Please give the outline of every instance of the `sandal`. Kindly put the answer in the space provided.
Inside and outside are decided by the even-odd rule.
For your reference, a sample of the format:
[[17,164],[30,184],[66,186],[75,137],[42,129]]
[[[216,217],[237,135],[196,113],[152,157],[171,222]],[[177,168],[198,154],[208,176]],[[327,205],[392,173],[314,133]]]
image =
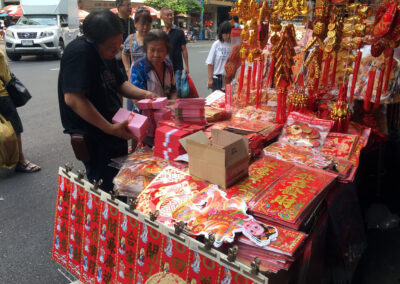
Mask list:
[[27,160],[23,163],[18,163],[15,168],[15,170],[16,172],[31,173],[37,172],[41,170],[41,168],[37,165]]

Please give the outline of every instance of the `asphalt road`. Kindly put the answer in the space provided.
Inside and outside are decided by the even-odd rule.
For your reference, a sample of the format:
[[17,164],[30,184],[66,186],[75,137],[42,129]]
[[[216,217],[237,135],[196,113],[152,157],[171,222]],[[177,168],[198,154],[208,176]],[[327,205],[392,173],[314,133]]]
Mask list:
[[[75,159],[69,141],[69,137],[63,134],[59,114],[57,94],[57,80],[59,69],[59,61],[48,58],[39,59],[32,57],[22,57],[21,62],[9,62],[10,68],[30,91],[33,97],[27,105],[18,109],[24,126],[24,131],[22,135],[23,149],[27,158],[41,166],[42,170],[38,173],[32,174],[23,174],[0,169],[0,283],[27,283],[31,284],[40,283],[70,283],[75,278],[51,259],[51,247],[56,197],[58,167],[63,165],[67,162],[74,162],[76,169],[82,169],[83,165]],[[207,88],[207,69],[204,63],[212,43],[207,41],[188,44],[190,74],[198,90],[199,94],[204,97],[211,92]],[[4,45],[0,43],[0,48],[4,49]]]

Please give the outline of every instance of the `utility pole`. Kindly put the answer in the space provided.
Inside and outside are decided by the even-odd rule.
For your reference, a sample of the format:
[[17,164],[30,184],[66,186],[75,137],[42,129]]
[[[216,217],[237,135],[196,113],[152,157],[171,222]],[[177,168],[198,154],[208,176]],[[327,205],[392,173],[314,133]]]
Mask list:
[[4,3],[5,0],[0,0],[0,5],[2,9],[5,5],[5,1]]
[[201,8],[202,8],[200,20],[200,26],[201,24],[200,29],[199,40],[203,40],[203,29],[204,13],[204,0],[201,0]]

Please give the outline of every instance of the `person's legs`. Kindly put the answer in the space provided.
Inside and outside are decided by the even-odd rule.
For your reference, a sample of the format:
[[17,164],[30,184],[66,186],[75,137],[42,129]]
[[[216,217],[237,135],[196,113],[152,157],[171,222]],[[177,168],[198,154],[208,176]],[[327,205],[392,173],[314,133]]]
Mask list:
[[127,99],[127,110],[132,111],[134,109],[134,105],[132,100],[131,99]]
[[24,164],[25,160],[24,154],[22,149],[22,145],[21,134],[17,134],[16,136],[17,136],[18,147],[19,151],[19,158],[18,162],[22,164],[23,162]]
[[182,70],[175,70],[174,74],[175,78],[177,93],[178,93],[178,97],[180,97],[181,91],[181,84]]
[[21,135],[20,133],[15,136],[17,136],[17,140],[19,152],[19,159],[15,169],[15,171],[20,172],[30,173],[39,171],[41,168],[37,165],[25,159],[25,157],[22,148],[22,142]]

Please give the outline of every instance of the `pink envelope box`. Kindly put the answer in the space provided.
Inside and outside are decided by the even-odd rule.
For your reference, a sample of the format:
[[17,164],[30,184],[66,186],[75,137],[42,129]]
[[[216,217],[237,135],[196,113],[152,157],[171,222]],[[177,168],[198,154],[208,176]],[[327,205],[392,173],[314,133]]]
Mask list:
[[154,133],[159,121],[167,120],[171,119],[172,113],[170,109],[161,109],[159,110],[143,110],[143,114],[149,118],[149,125],[147,133],[148,136],[153,137],[154,137]]
[[148,128],[149,122],[148,118],[146,116],[131,112],[125,109],[121,108],[120,108],[116,114],[114,116],[112,120],[113,123],[120,123],[126,120],[130,120],[127,126],[129,130],[134,136],[140,140],[144,139]]
[[168,104],[168,99],[165,97],[161,97],[163,98],[151,99],[143,99],[137,102],[137,105],[140,110],[151,109],[161,109],[165,108]]

